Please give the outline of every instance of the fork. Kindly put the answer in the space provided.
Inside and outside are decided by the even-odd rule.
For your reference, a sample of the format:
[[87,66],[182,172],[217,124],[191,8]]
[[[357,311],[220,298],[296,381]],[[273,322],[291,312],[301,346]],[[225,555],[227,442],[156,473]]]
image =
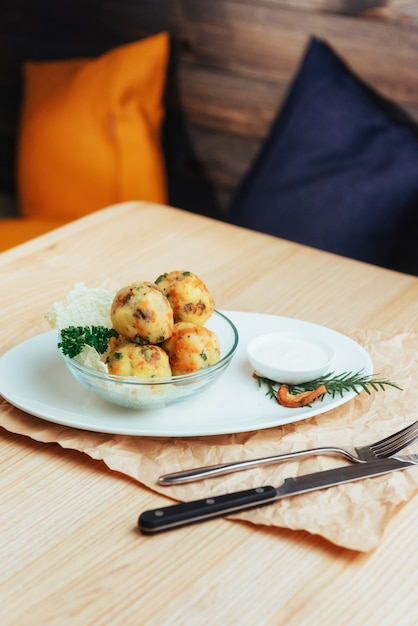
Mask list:
[[239,471],[251,468],[314,455],[331,454],[340,455],[355,463],[363,463],[381,458],[392,457],[418,440],[418,420],[408,426],[374,443],[362,447],[346,448],[331,446],[319,447],[306,450],[247,460],[225,463],[185,470],[160,476],[157,482],[161,485],[181,484]]

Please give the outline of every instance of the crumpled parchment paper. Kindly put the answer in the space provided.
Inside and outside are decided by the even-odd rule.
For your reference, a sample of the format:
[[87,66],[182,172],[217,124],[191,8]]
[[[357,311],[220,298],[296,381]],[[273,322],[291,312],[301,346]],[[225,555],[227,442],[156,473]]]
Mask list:
[[[179,501],[184,501],[269,484],[277,486],[287,477],[328,469],[349,462],[335,456],[318,456],[234,473],[229,475],[171,487],[160,486],[157,482],[160,475],[188,468],[248,458],[254,458],[326,445],[347,446],[361,446],[382,438],[418,419],[418,334],[406,333],[388,337],[376,331],[343,331],[366,348],[372,358],[375,374],[397,383],[402,387],[402,391],[388,387],[385,391],[362,393],[348,403],[327,413],[302,421],[269,429],[237,434],[189,438],[160,438],[102,434],[56,425],[26,414],[2,400],[0,404],[0,425],[12,432],[28,436],[37,441],[47,443],[56,442],[64,448],[76,449],[104,462],[109,468],[132,477],[153,490]],[[254,524],[304,530],[321,536],[339,546],[358,551],[368,551],[377,546],[391,518],[418,490],[418,467],[285,499],[276,503],[231,516]]]

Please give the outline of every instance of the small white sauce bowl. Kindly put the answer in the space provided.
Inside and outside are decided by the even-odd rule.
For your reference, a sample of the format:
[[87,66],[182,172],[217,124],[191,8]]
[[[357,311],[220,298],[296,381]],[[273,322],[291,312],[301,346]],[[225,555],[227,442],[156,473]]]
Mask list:
[[264,377],[283,384],[298,384],[311,381],[323,375],[329,371],[334,357],[334,352],[330,345],[320,340],[295,332],[276,332],[258,336],[249,342],[247,349],[248,358],[256,373]]

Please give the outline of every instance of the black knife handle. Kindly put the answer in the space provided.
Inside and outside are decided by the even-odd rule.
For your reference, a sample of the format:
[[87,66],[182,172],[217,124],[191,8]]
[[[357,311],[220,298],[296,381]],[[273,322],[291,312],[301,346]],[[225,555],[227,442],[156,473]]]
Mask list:
[[233,513],[269,504],[277,499],[277,489],[271,486],[265,486],[222,495],[160,508],[143,512],[138,518],[138,527],[143,534],[153,534],[199,522]]

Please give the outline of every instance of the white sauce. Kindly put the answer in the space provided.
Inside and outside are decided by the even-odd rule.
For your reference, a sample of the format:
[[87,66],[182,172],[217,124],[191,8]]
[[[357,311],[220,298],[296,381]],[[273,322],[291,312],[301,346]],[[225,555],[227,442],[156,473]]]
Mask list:
[[262,376],[281,383],[296,384],[313,380],[326,373],[330,368],[334,355],[332,347],[318,339],[307,337],[296,332],[279,332],[259,336],[254,338],[247,347],[248,357],[255,371]]
[[261,362],[273,367],[285,370],[300,371],[310,370],[319,367],[329,359],[327,352],[317,345],[312,343],[297,339],[287,340],[283,338],[277,338],[271,337],[268,342],[260,342],[256,349],[254,349],[254,356]]

